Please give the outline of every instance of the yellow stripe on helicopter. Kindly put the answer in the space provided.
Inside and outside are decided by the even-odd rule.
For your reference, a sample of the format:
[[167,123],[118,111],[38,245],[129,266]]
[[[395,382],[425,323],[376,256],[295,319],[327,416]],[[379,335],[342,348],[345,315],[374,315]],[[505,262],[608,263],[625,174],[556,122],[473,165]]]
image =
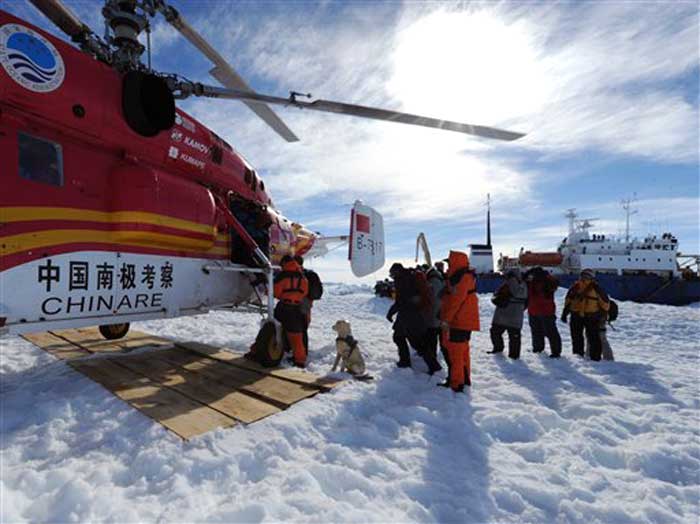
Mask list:
[[154,213],[138,211],[118,211],[108,212],[75,208],[51,207],[0,207],[0,222],[18,222],[48,220],[59,220],[108,223],[118,223],[123,222],[140,223],[173,228],[210,235],[216,235],[216,227],[214,226]]
[[213,247],[213,240],[203,240],[174,235],[134,230],[110,231],[79,229],[65,229],[61,230],[47,230],[24,233],[0,238],[0,256],[7,256],[20,252],[64,244],[87,243],[125,245],[158,249],[184,251],[200,254],[219,255],[226,255],[230,252],[227,247]]

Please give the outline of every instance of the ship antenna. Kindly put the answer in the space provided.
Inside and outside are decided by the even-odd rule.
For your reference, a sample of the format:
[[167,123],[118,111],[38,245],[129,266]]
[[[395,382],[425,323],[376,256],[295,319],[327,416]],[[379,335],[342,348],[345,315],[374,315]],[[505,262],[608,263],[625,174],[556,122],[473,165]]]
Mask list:
[[486,243],[488,247],[491,247],[491,234],[490,213],[490,194],[491,193],[487,194],[487,239]]
[[569,238],[574,234],[575,230],[575,221],[578,215],[577,214],[575,208],[570,208],[567,212],[565,216],[569,221]]
[[638,210],[631,208],[632,203],[637,201],[635,193],[634,196],[630,198],[624,199],[621,202],[622,206],[625,211],[626,215],[626,220],[625,239],[626,243],[629,243],[630,231],[630,219],[631,215],[637,214]]

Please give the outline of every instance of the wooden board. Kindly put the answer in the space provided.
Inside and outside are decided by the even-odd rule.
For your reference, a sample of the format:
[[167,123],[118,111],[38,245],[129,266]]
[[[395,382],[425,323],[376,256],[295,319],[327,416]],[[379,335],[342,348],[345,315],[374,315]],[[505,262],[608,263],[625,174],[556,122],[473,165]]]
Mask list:
[[67,360],[84,357],[90,355],[88,351],[54,335],[48,332],[26,334],[21,336],[26,340],[46,351],[61,360]]
[[113,340],[106,340],[99,332],[98,328],[83,328],[79,329],[70,329],[53,331],[51,333],[93,353],[97,353],[124,352],[138,348],[155,347],[165,347],[172,346],[173,342],[159,337],[136,331],[130,331],[124,338]]
[[235,420],[178,392],[163,386],[108,359],[89,359],[69,362],[72,367],[106,388],[136,409],[158,422],[184,439],[188,439],[207,432],[217,427],[229,427],[236,424]]
[[188,397],[212,408],[230,417],[247,424],[252,423],[280,411],[278,407],[248,395],[231,387],[209,379],[204,375],[186,370],[164,359],[158,354],[167,352],[167,350],[115,359],[113,361],[139,374],[143,375]]
[[246,392],[285,409],[295,403],[306,398],[319,394],[319,389],[314,387],[283,380],[267,375],[254,372],[234,366],[222,365],[220,360],[212,359],[193,352],[170,352],[165,358],[169,361],[187,370],[203,374],[212,380],[219,382],[223,384]]
[[[300,370],[278,368],[268,369],[244,358],[239,354],[195,342],[182,344],[140,332],[131,332],[123,339],[105,340],[96,328],[84,328],[25,335],[24,338],[63,360],[76,370],[103,386],[116,396],[181,437],[187,439],[219,427],[230,427],[238,422],[251,423],[276,413],[304,399],[329,390],[342,381],[322,378]],[[130,353],[137,349],[146,351]]]
[[246,358],[241,354],[225,348],[220,348],[196,342],[175,342],[175,345],[193,351],[238,367],[264,374],[268,374],[278,378],[314,387],[326,392],[337,386],[344,380],[327,377],[319,377],[311,373],[298,369],[275,367],[277,368],[266,368],[259,364]]

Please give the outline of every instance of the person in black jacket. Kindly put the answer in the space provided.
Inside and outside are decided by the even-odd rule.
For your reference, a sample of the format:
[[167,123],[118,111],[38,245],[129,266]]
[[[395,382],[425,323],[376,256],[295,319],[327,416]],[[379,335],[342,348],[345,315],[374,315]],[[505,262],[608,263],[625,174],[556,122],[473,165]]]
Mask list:
[[[405,268],[399,263],[394,263],[390,269],[390,275],[395,283],[395,301],[387,313],[386,318],[393,323],[394,334],[393,339],[398,348],[399,360],[396,367],[411,367],[411,362],[409,343],[424,359],[426,354],[425,347],[425,335],[427,328],[425,317],[421,309],[421,298],[416,279],[412,271]],[[439,368],[437,361],[433,363],[429,357],[426,361],[431,373],[435,371],[435,367]]]

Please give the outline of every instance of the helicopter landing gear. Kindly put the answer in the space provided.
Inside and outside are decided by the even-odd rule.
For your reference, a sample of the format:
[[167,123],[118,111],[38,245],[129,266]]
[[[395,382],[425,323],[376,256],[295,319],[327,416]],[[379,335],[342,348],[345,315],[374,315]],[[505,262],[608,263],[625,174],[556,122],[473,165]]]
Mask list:
[[127,333],[129,329],[130,325],[129,323],[120,323],[122,324],[100,325],[99,330],[103,337],[109,340],[113,340],[123,338]]

